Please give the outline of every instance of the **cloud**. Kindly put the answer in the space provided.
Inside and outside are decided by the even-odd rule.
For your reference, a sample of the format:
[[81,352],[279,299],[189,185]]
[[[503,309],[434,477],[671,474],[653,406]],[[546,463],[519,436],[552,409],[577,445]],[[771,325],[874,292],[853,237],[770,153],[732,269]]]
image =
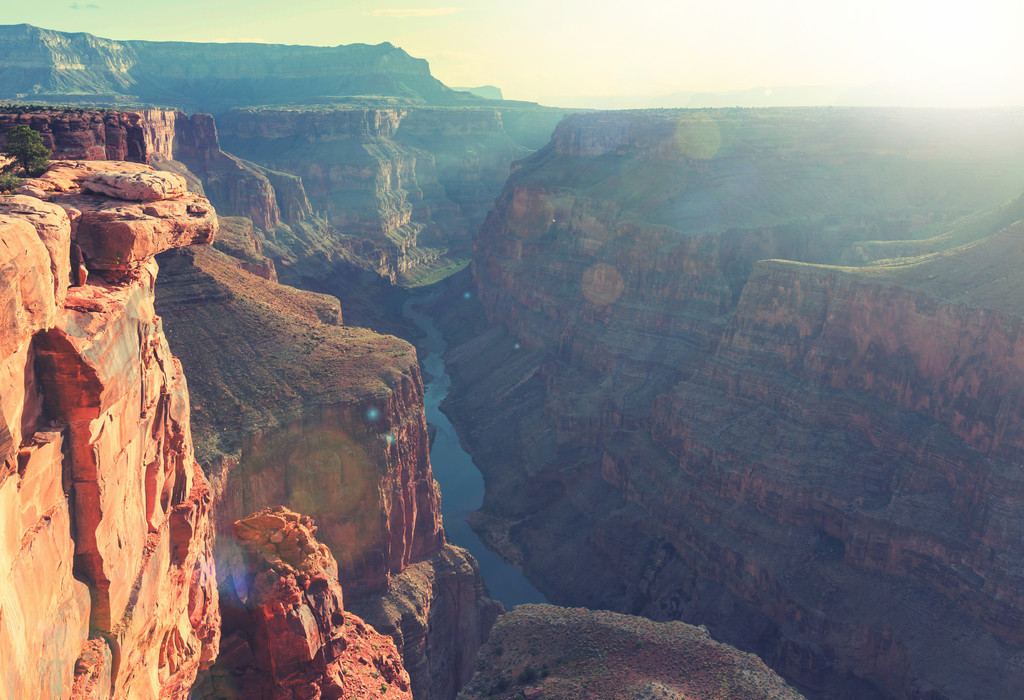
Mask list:
[[462,11],[466,8],[458,7],[441,7],[437,8],[388,9],[378,9],[363,14],[367,15],[397,18],[414,18],[444,16],[454,14]]
[[83,4],[76,2],[74,2],[69,5],[69,9],[76,10],[84,10],[99,9],[99,5],[93,3]]

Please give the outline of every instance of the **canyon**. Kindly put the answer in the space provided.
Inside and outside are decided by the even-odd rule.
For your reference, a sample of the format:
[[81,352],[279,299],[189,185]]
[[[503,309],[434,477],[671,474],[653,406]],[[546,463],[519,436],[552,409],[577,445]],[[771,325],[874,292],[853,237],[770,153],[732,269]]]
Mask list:
[[[428,454],[422,383],[414,350],[404,341],[346,325],[337,298],[277,284],[277,267],[250,218],[217,216],[206,199],[187,190],[201,188],[203,180],[172,157],[190,128],[210,121],[165,111],[90,114],[52,110],[27,116],[66,157],[127,154],[155,164],[85,160],[55,162],[44,176],[24,181],[17,196],[7,198],[10,212],[36,222],[35,267],[22,275],[25,284],[50,283],[76,321],[116,346],[147,336],[122,323],[85,321],[81,314],[100,312],[104,290],[115,289],[127,316],[139,315],[159,334],[148,342],[166,367],[168,342],[182,357],[172,359],[174,392],[167,408],[142,412],[170,422],[174,478],[146,463],[147,525],[160,531],[161,513],[169,509],[171,565],[160,556],[165,540],[151,534],[142,553],[146,575],[134,584],[121,625],[104,622],[119,611],[128,582],[105,562],[129,536],[131,517],[111,505],[118,495],[132,506],[131,491],[107,486],[94,504],[88,474],[79,500],[74,488],[63,497],[75,525],[64,525],[63,552],[24,569],[24,555],[13,555],[7,609],[31,617],[47,606],[60,609],[52,628],[63,642],[39,652],[40,637],[26,637],[10,691],[43,697],[236,697],[238,693],[326,693],[379,690],[395,697],[453,698],[474,672],[477,653],[503,608],[487,596],[477,563],[464,550],[446,543]],[[49,354],[41,341],[40,357],[27,363],[31,376],[13,379],[64,405],[78,389],[73,356],[59,342]],[[14,432],[5,444],[21,446],[22,477],[37,445],[45,445],[50,474],[45,489],[59,503],[42,520],[61,514],[56,424],[28,439]],[[183,581],[192,633],[169,634],[158,650],[138,636],[139,624],[164,625],[182,599]],[[135,439],[129,448],[103,447],[101,453],[150,455],[167,448],[158,431],[143,420],[136,439],[126,425],[107,434]],[[68,292],[71,223],[89,270],[89,283]],[[36,512],[26,499],[34,484],[9,478],[20,501],[7,510],[31,523]],[[110,513],[95,546],[70,535],[97,513]],[[72,431],[74,453],[84,460],[96,425],[78,420]],[[21,580],[55,573],[55,589],[36,603]],[[41,411],[38,395],[6,392],[10,413]],[[130,385],[139,351],[115,350],[118,376]],[[48,658],[61,676],[35,687],[28,667]],[[66,207],[67,230],[40,215],[60,207]],[[100,582],[92,613],[84,580]],[[171,609],[160,616],[136,615],[159,602]],[[143,391],[160,393],[161,382],[144,375]],[[117,559],[118,572],[130,568],[134,549]],[[181,481],[182,458],[192,482]],[[303,515],[280,509],[282,504],[302,509]],[[137,399],[116,399],[119,410]],[[175,566],[195,571],[182,579]],[[192,381],[185,392],[182,365]],[[101,634],[85,642],[90,626]],[[155,286],[157,253],[162,271]]]
[[[251,44],[121,41],[19,25],[0,25],[1,99],[44,105],[82,104],[72,124],[62,115],[51,128],[45,115],[33,120],[24,107],[15,119],[40,131],[48,141],[81,141],[56,148],[57,157],[98,157],[72,151],[121,151],[116,159],[178,161],[194,174],[192,186],[204,192],[222,215],[249,217],[274,257],[297,263],[287,281],[310,289],[337,275],[338,265],[354,264],[408,285],[435,281],[468,262],[472,238],[504,181],[512,161],[543,145],[563,111],[525,102],[487,99],[450,89],[431,75],[428,64],[389,44],[316,47]],[[125,111],[89,113],[96,105]],[[157,165],[180,173],[180,164]],[[218,145],[218,128],[229,152]]]
[[[7,354],[4,391],[6,536],[3,596],[5,645],[17,651],[2,675],[11,697],[234,697],[239,683],[257,693],[353,689],[367,659],[401,697],[452,697],[471,674],[475,653],[502,607],[487,598],[476,564],[465,552],[444,542],[437,487],[431,475],[418,367],[411,345],[367,330],[343,327],[337,299],[278,285],[247,270],[245,262],[209,248],[219,221],[206,199],[186,191],[185,178],[131,162],[62,161],[21,187],[48,200],[22,194],[4,197],[5,293]],[[190,348],[225,352],[222,368],[238,370],[246,339],[257,347],[263,369],[249,385],[228,379],[229,398],[206,391],[212,372],[199,372],[190,396],[179,359],[170,355],[164,328],[178,346],[197,325],[235,335],[210,337]],[[253,528],[237,524],[269,502],[307,505],[343,563],[312,537],[317,528],[307,515],[287,515],[285,527],[265,532],[270,539],[317,553],[316,562],[268,559],[278,582],[245,547]],[[154,314],[155,253],[191,243],[206,244],[177,250],[164,265],[173,293],[159,293],[172,312],[163,318]],[[403,649],[342,608],[341,584],[378,616]],[[89,282],[69,288],[71,245],[80,247],[88,264]],[[252,333],[249,323],[280,332],[302,328],[309,347],[293,336]],[[253,619],[273,630],[269,650],[255,643]],[[300,642],[309,646],[309,658],[279,657]],[[287,631],[310,616],[317,622],[292,638]],[[307,614],[281,586],[312,602]],[[228,246],[244,244],[244,231],[230,231]],[[376,691],[381,682],[364,678],[361,688]],[[378,659],[384,641],[391,657]],[[183,304],[189,319],[172,313]],[[267,583],[256,596],[253,581]],[[53,673],[34,673],[42,663]],[[239,324],[225,327],[224,314]]]
[[[415,698],[540,697],[605,692],[613,696],[798,697],[768,666],[810,698],[1012,698],[1024,691],[1021,582],[1021,370],[1016,362],[1022,316],[1015,262],[1024,251],[1024,115],[1019,110],[735,109],[577,114],[455,93],[432,78],[426,64],[389,45],[323,48],[118,42],[21,26],[0,29],[38,74],[7,97],[83,103],[83,108],[4,107],[0,133],[19,123],[37,129],[60,162],[1,201],[4,254],[3,534],[0,646],[15,650],[2,682],[11,697],[232,697],[279,692],[302,698],[356,692]],[[444,409],[487,484],[482,508],[468,517],[476,533],[553,603],[617,611],[623,615],[531,606],[503,615],[471,554],[449,542],[433,470],[422,361],[433,378],[452,376]],[[404,289],[444,279],[418,305],[442,330],[447,346],[408,314]],[[216,58],[217,73],[184,89],[174,71]],[[72,239],[87,260],[89,283],[68,288]],[[712,669],[705,676],[673,665],[690,657]],[[330,71],[343,82],[343,97],[326,90]],[[311,60],[320,72],[293,80]]]
[[1020,447],[1015,435],[1019,385],[1015,349],[1020,308],[1012,269],[1019,243],[1021,117],[1014,111],[968,114],[859,110],[596,113],[564,119],[545,148],[518,164],[477,238],[472,269],[434,308],[452,343],[445,359],[454,385],[445,408],[485,477],[488,494],[473,523],[482,538],[520,566],[551,602],[705,624],[716,639],[753,651],[812,698],[971,698],[1016,696],[1022,689],[1019,597]]

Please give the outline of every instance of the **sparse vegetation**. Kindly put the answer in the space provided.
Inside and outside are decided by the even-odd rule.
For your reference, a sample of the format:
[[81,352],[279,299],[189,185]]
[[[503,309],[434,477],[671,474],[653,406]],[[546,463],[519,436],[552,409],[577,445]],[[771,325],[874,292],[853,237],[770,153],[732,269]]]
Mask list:
[[18,177],[11,173],[5,173],[0,173],[0,193],[5,194],[11,193],[20,185],[22,180]]

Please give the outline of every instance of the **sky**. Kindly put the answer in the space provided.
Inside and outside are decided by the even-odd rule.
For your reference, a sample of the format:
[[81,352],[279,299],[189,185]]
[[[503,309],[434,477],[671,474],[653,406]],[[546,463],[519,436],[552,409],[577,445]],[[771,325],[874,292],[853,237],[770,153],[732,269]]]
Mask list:
[[879,83],[922,86],[938,101],[954,106],[1024,105],[1024,2],[1017,0],[443,0],[180,0],[170,3],[132,0],[34,1],[7,8],[0,23],[24,23],[64,31],[83,31],[113,39],[209,41],[248,41],[329,46],[341,44],[390,42],[429,62],[434,76],[451,86],[496,85],[507,98],[558,104],[579,96],[640,95],[780,88],[786,86],[855,86]]

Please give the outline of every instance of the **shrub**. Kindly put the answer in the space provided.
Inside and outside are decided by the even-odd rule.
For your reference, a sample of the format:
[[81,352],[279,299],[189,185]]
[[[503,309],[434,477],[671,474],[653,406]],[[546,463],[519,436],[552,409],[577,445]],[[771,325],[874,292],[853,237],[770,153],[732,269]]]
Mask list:
[[535,682],[539,675],[538,669],[528,665],[518,674],[518,682],[522,684],[529,684]]
[[12,193],[21,183],[21,178],[16,177],[11,173],[0,173],[0,193]]
[[24,125],[17,125],[7,132],[6,143],[2,153],[14,159],[3,169],[9,171],[15,166],[20,166],[26,176],[33,177],[40,175],[47,167],[51,153],[44,145],[40,133]]

